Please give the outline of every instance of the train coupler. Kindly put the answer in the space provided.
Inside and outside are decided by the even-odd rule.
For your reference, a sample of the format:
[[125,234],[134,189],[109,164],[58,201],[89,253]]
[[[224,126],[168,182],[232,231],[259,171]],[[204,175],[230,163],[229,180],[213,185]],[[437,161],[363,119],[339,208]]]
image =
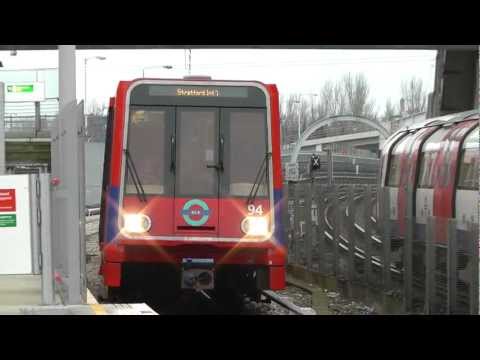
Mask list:
[[214,289],[214,263],[213,259],[183,259],[182,264],[181,285],[182,289],[189,289],[198,291],[209,290]]

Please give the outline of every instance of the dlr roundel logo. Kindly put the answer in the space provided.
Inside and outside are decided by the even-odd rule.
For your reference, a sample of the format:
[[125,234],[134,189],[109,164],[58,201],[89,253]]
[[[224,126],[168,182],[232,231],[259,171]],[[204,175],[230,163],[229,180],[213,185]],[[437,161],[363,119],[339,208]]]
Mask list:
[[205,224],[208,220],[210,215],[210,210],[207,204],[202,200],[198,199],[194,199],[187,202],[184,206],[182,210],[182,216],[185,222],[191,226],[201,226]]

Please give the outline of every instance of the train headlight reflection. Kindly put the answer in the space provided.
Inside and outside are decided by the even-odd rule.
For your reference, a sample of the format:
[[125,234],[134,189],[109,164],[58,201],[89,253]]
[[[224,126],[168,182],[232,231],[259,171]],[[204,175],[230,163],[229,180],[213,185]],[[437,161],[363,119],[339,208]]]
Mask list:
[[263,237],[268,236],[269,232],[269,225],[267,217],[260,217],[262,216],[257,217],[249,216],[244,219],[241,224],[241,230],[245,233],[247,237]]
[[151,227],[151,220],[148,216],[141,214],[125,214],[123,218],[124,218],[124,225],[123,230],[128,233],[137,234],[145,233],[149,231]]

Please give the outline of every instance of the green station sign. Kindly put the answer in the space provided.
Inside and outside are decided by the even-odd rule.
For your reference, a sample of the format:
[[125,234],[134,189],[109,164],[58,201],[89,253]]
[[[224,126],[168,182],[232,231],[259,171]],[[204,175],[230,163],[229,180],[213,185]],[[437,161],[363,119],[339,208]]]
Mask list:
[[0,228],[15,227],[17,226],[16,215],[17,214],[6,214],[4,215],[0,215]]
[[26,85],[8,85],[7,88],[7,92],[12,93],[33,93],[34,91],[34,85],[32,84],[28,84]]

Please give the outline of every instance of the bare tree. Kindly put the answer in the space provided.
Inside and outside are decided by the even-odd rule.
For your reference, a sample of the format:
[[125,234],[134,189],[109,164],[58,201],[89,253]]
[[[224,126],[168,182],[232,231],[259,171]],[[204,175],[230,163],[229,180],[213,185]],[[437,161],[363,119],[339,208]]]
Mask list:
[[386,121],[390,121],[398,112],[397,108],[394,104],[393,106],[392,103],[390,99],[388,99],[386,103],[385,112],[383,116],[383,120]]
[[323,86],[320,91],[320,99],[317,106],[317,110],[318,118],[322,118],[335,115],[342,114],[346,113],[347,106],[345,94],[342,84],[340,82],[334,83],[328,80]]
[[423,81],[419,78],[414,77],[407,81],[402,81],[401,88],[402,97],[405,103],[405,112],[409,115],[426,111],[426,91],[423,90]]
[[358,74],[353,76],[349,73],[342,78],[341,82],[344,93],[347,109],[348,112],[354,115],[372,118],[376,118],[376,114],[373,101],[368,101],[370,90],[366,77],[362,74]]
[[308,99],[298,94],[293,94],[285,98],[281,97],[282,139],[284,144],[294,142],[298,139],[298,124],[300,123],[301,132],[303,133],[310,123],[316,120],[335,115],[348,114],[358,115],[376,119],[377,115],[375,109],[374,102],[369,100],[370,89],[366,77],[362,74],[358,74],[354,76],[348,74],[340,80],[336,82],[328,81],[324,83],[319,92],[319,96]]
[[301,99],[301,96],[297,94],[293,94],[286,98],[282,97],[281,102],[281,108],[282,128],[285,135],[282,135],[284,143],[289,143],[297,141],[298,137],[298,125],[300,121],[301,131],[303,132],[306,127],[306,121],[307,103]]

